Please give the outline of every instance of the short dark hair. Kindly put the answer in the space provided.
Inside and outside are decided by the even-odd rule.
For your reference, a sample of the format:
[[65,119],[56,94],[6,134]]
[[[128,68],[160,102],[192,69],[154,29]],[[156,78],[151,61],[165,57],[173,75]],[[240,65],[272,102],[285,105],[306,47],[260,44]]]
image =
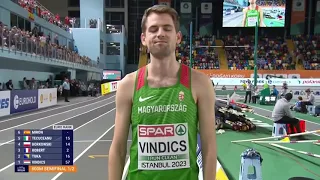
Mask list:
[[286,94],[285,95],[285,99],[289,101],[290,101],[293,97],[292,93],[288,93]]
[[170,7],[166,5],[155,5],[145,10],[144,14],[142,18],[141,26],[143,34],[146,30],[146,22],[149,15],[153,13],[160,14],[168,14],[172,17],[173,23],[174,23],[176,32],[179,32],[180,28],[180,25],[179,18],[178,14],[175,9]]

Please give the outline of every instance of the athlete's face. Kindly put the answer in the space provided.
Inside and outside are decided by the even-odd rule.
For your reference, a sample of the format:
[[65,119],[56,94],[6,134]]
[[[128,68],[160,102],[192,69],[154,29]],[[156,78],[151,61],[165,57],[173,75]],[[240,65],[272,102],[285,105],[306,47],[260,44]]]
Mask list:
[[181,42],[181,38],[182,36],[180,32],[176,32],[174,24],[172,17],[168,14],[159,14],[153,13],[148,16],[145,26],[146,28],[145,32],[141,34],[141,40],[143,45],[148,47],[149,51],[150,50],[151,55],[159,59],[170,56],[171,54],[175,52],[176,46],[178,44]]
[[250,4],[255,4],[257,0],[249,0]]

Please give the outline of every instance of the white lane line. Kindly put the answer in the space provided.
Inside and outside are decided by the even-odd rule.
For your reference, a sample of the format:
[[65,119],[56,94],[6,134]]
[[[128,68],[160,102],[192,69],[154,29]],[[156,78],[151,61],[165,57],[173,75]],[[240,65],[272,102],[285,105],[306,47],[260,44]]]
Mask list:
[[[265,109],[253,105],[251,105],[253,108],[256,108],[261,110],[265,110],[266,111],[272,112],[271,110]],[[313,122],[313,121],[305,120],[305,119],[301,119],[301,120],[304,120],[305,121],[314,124],[320,125],[319,123]],[[299,119],[300,119],[300,118]]]
[[[80,158],[93,146],[111,130],[115,125],[112,126],[108,129],[99,137],[91,144],[82,152],[74,159],[73,163],[74,163]],[[59,173],[50,180],[57,180],[63,173],[61,172]]]
[[[100,106],[89,110],[90,111],[86,111],[82,113],[76,115],[60,121],[52,124],[41,129],[41,130],[44,129],[45,129],[54,125],[68,120],[82,115],[95,110],[107,105],[111,104],[112,103],[116,101],[111,101],[113,102],[110,102],[106,104]],[[4,145],[14,141],[14,139],[11,140],[1,144],[0,143],[0,147]]]
[[85,105],[86,106],[81,106],[76,108],[65,111],[55,114],[47,116],[41,118],[26,122],[27,123],[24,123],[14,126],[8,128],[2,129],[0,131],[1,132],[16,128],[17,127],[23,126],[24,125],[29,124],[33,122],[36,122],[41,120],[46,119],[50,117],[56,116],[62,114],[69,113],[67,112],[73,111],[77,109],[78,109],[89,106],[95,104],[99,103],[106,100],[110,99],[115,96],[112,96],[107,99],[104,99],[104,100],[89,104]]
[[[22,118],[30,116],[39,114],[47,112],[54,110],[60,109],[71,106],[86,102],[86,101],[87,100],[85,100],[80,102],[69,104],[70,105],[61,106],[54,108],[51,109],[51,108],[44,111],[41,111],[37,112],[24,115],[15,117],[1,121],[0,122],[1,123],[8,122],[6,121],[11,121],[13,120]],[[100,97],[95,98],[91,100],[88,100],[87,102],[90,102],[98,99],[104,96],[100,96]],[[39,110],[41,110],[40,108]]]
[[[84,124],[86,124],[86,125],[94,121],[107,114],[113,111],[114,110],[116,109],[114,108],[105,113],[91,120]],[[1,169],[0,168],[0,172],[2,172],[10,167],[14,165],[14,162],[10,164]],[[72,131],[75,131],[81,128],[82,126],[83,128],[83,124],[80,128],[80,126],[77,128]],[[115,126],[113,125],[112,127],[107,130],[109,131]],[[77,158],[79,159],[79,155],[78,158],[77,156],[75,160],[74,158],[74,163]],[[99,139],[98,139],[99,141],[102,137],[104,136],[98,138],[101,138]],[[60,176],[59,174],[58,178]]]

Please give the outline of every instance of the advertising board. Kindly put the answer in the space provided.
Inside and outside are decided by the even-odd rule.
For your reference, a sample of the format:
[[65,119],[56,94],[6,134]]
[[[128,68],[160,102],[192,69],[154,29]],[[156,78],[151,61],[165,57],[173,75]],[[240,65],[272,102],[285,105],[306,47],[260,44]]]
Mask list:
[[0,117],[3,116],[10,115],[10,91],[0,91]]
[[38,107],[38,90],[13,90],[12,92],[11,90],[10,103],[10,114],[21,112],[29,110],[37,109]]
[[111,92],[110,83],[103,83],[105,84],[101,84],[101,91],[102,95],[103,95],[107,94]]
[[57,89],[55,88],[51,88],[49,89],[39,89],[38,92],[38,108],[42,108],[52,106],[57,104]]
[[117,91],[118,83],[120,81],[116,81],[114,82],[110,82],[111,88],[111,92]]
[[[288,85],[289,86],[320,86],[320,79],[286,79],[272,78],[267,80],[267,79],[262,78],[258,78],[257,81],[257,85],[263,85],[266,83],[270,85],[281,86],[282,86],[285,81]],[[243,84],[247,82],[248,79],[252,82],[255,80],[252,78],[211,78],[211,79],[214,83],[219,85],[234,86],[238,86]]]
[[119,70],[103,70],[103,79],[108,80],[120,80],[122,76],[122,72]]
[[[301,79],[305,78],[309,79],[316,78],[320,78],[320,74],[319,71],[315,70],[258,70],[258,78],[264,78],[268,75],[276,76],[286,78],[293,79],[297,79],[301,78]],[[253,78],[254,74],[253,70],[199,70],[207,75],[212,78]]]
[[121,81],[114,81],[112,82],[101,84],[101,91],[102,95],[108,94],[108,93],[117,91],[118,83]]

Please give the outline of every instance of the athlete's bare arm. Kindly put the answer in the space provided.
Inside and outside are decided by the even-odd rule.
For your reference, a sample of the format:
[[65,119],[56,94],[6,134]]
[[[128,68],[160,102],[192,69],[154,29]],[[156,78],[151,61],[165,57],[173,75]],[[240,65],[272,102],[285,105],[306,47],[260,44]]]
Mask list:
[[212,85],[212,82],[208,76],[197,71],[193,69],[192,74],[192,80],[193,84],[192,87],[193,91],[195,91],[198,108],[199,121],[200,129],[200,133],[202,149],[203,167],[203,174],[204,180],[215,180],[216,174],[216,164],[217,160],[216,149],[215,121],[215,94],[214,89]]
[[133,92],[134,88],[135,73],[131,73],[124,77],[119,84],[116,95],[116,109],[114,133],[112,143],[109,151],[108,180],[121,180],[124,166],[125,166],[125,161],[127,150],[127,142],[130,124]]
[[246,24],[246,20],[247,8],[244,8],[243,10],[243,14],[242,27],[245,27]]
[[260,27],[266,27],[265,22],[264,24],[264,19],[263,10],[260,6],[258,10],[260,14]]

